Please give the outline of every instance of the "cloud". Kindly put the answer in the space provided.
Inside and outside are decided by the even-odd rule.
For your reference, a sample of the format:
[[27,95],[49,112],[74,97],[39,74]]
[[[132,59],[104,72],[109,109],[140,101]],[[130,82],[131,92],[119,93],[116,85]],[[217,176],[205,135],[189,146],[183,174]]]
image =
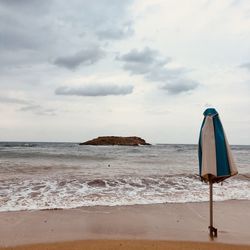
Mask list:
[[72,55],[67,56],[59,57],[54,61],[54,64],[58,66],[67,68],[73,70],[71,69],[75,69],[78,67],[82,64],[85,65],[89,65],[93,64],[98,61],[102,58],[104,57],[104,51],[98,47],[92,47],[94,48],[89,48],[78,52]]
[[10,103],[17,104],[28,104],[29,102],[25,100],[17,98],[4,96],[0,96],[0,103],[7,103],[12,104]]
[[157,50],[154,50],[147,47],[144,48],[144,49],[140,51],[136,49],[133,49],[129,52],[128,53],[121,56],[117,56],[116,59],[125,62],[124,67],[124,69],[129,71],[133,74],[147,74],[159,67],[161,67],[165,65],[170,59],[168,58],[161,58]]
[[184,77],[185,72],[187,72],[187,70],[183,68],[173,68],[159,67],[155,67],[153,70],[148,72],[145,77],[149,80],[152,81],[164,82],[170,80],[170,79],[174,79],[182,77]]
[[158,53],[156,50],[153,50],[147,47],[146,47],[141,51],[136,50],[138,49],[132,49],[129,53],[125,54],[122,56],[116,57],[120,60],[130,63],[138,63],[149,64],[153,63],[154,60],[155,62],[155,58]]
[[[69,3],[67,0],[55,1],[46,0],[42,1],[36,0],[0,0],[0,65],[7,65],[14,68],[20,67],[20,61],[22,61],[21,67],[37,64],[51,64],[51,58],[56,58],[55,63],[60,66],[73,69],[85,62],[88,65],[98,60],[100,55],[100,49],[95,52],[90,49],[83,49],[92,44],[97,44],[97,48],[100,47],[104,40],[124,39],[133,33],[133,23],[127,8],[133,2],[130,0],[126,1],[106,0],[101,1],[97,0],[88,1],[86,0],[73,0]],[[15,56],[10,58],[9,55],[14,50]],[[66,50],[69,55],[64,55]]]
[[158,51],[146,47],[140,51],[136,49],[133,49],[129,52],[121,56],[117,56],[116,59],[124,62],[123,68],[128,71],[132,74],[136,74],[143,75],[146,80],[156,82],[163,84],[160,88],[167,91],[171,94],[178,94],[182,92],[187,92],[196,88],[199,84],[196,82],[189,79],[184,75],[188,70],[182,67],[174,68],[169,65],[172,60],[168,57],[162,57]]
[[30,13],[32,9],[32,11],[37,11],[37,7],[38,8],[40,12],[42,7],[44,9],[47,9],[48,3],[51,1],[47,0],[42,1],[38,0],[21,0],[23,1],[17,0],[10,0],[12,1],[6,0],[1,0],[0,3],[4,6],[10,8],[17,9],[18,11],[21,9],[26,11]]
[[164,81],[169,78],[173,78],[177,77],[185,71],[183,68],[176,68],[174,69],[165,67],[172,61],[169,57],[165,58],[161,56],[159,52],[148,47],[147,47],[140,51],[136,50],[138,49],[133,49],[128,53],[121,56],[117,56],[116,59],[125,62],[124,69],[129,71],[133,74],[144,74],[146,79],[154,81]]
[[199,83],[198,82],[186,79],[176,79],[178,80],[174,80],[169,83],[167,83],[161,87],[163,89],[169,91],[167,92],[173,95],[179,94],[184,92],[188,92],[192,90],[193,90],[198,87]]
[[28,105],[27,105],[19,109],[19,111],[27,112],[31,112],[37,115],[53,116],[56,115],[55,109],[53,109],[45,108],[40,105],[32,104]]
[[127,95],[132,93],[133,91],[133,86],[131,85],[124,85],[124,86],[112,84],[103,85],[97,84],[90,84],[92,85],[88,85],[80,87],[65,87],[67,86],[60,87],[55,90],[55,94],[58,95],[67,95],[86,96],[94,96],[92,97],[100,96],[119,95]]
[[0,96],[0,103],[7,104],[17,104],[21,106],[22,107],[18,109],[18,111],[27,112],[32,112],[37,115],[56,115],[56,113],[54,109],[45,108],[40,105],[34,104],[35,103],[29,100],[26,100],[18,98],[6,96]]
[[250,70],[250,62],[246,63],[240,65],[241,68],[245,68],[249,70]]
[[31,112],[37,115],[47,115],[51,116],[52,115],[56,115],[56,113],[54,109],[45,108],[40,105],[35,104],[31,101],[26,100],[13,97],[4,96],[0,96],[0,103],[13,104],[17,104],[21,106],[22,107],[17,109],[18,111],[27,112]]
[[28,50],[36,50],[43,47],[47,46],[52,36],[54,37],[49,25],[48,21],[44,16],[51,12],[49,10],[51,5],[49,0],[41,1],[35,0],[33,1],[29,0],[17,1],[19,0],[9,1],[5,0],[1,0],[0,3],[0,50],[16,50],[16,56],[18,56],[17,51]]
[[105,27],[98,30],[96,32],[97,37],[101,40],[119,40],[132,36],[134,33],[131,22],[128,23],[122,24],[121,23],[120,27],[115,27],[114,24],[109,27]]

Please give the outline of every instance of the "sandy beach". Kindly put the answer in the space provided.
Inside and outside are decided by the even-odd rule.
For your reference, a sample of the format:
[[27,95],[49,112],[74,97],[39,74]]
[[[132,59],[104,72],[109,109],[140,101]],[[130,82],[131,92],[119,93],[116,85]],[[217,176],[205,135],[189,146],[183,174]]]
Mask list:
[[1,249],[118,249],[210,249],[214,248],[216,243],[216,249],[250,249],[250,233],[249,229],[250,219],[250,201],[226,201],[224,202],[215,202],[214,207],[214,217],[215,225],[218,229],[218,237],[212,242],[208,235],[208,203],[163,204],[153,205],[118,206],[110,207],[106,206],[86,207],[74,209],[62,210],[25,211],[11,212],[0,212],[0,243]]
[[212,249],[225,250],[248,250],[250,246],[244,245],[233,245],[217,243],[192,242],[178,241],[169,241],[147,240],[87,240],[83,241],[78,241],[58,243],[43,244],[27,245],[16,247],[2,248],[0,249],[17,250],[63,250],[67,250],[71,249],[76,250],[81,250],[85,249],[92,250],[113,250],[117,249],[124,250],[128,249],[131,250],[177,250],[208,250]]

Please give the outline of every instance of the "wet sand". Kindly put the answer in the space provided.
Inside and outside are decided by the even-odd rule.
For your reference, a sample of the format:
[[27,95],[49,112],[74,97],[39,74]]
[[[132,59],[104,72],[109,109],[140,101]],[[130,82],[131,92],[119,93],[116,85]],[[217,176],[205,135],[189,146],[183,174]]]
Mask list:
[[[127,249],[214,249],[250,249],[250,201],[226,201],[224,202],[215,202],[214,207],[214,226],[218,228],[218,237],[212,242],[208,235],[209,211],[208,202],[200,203],[170,204],[148,205],[122,206],[106,207],[102,206],[63,210],[26,211],[16,212],[0,212],[0,247],[12,247],[8,249]],[[31,244],[41,244],[27,247]],[[239,248],[235,247],[240,244]]]

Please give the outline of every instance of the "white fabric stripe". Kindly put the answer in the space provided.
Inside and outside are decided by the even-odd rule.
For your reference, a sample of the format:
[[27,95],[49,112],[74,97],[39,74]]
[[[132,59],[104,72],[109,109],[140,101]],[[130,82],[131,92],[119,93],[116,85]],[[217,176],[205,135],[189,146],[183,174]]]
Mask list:
[[208,178],[208,174],[213,174],[211,175],[217,176],[216,152],[215,139],[214,131],[213,118],[207,115],[204,125],[202,129],[202,169],[201,173],[202,177],[206,179]]
[[231,175],[236,175],[238,173],[236,165],[234,161],[233,157],[228,141],[224,131],[223,130],[225,141],[227,152],[228,160],[230,168],[230,171]]

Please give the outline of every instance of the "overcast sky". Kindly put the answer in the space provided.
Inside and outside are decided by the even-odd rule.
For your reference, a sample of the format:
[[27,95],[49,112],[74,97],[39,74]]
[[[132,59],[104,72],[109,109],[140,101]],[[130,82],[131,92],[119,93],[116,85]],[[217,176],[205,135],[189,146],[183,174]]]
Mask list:
[[126,136],[137,135],[152,143],[197,143],[205,107],[215,107],[219,113],[230,144],[250,144],[250,0],[146,0],[90,0],[0,0],[0,141],[67,141],[80,142],[102,135],[121,135]]

